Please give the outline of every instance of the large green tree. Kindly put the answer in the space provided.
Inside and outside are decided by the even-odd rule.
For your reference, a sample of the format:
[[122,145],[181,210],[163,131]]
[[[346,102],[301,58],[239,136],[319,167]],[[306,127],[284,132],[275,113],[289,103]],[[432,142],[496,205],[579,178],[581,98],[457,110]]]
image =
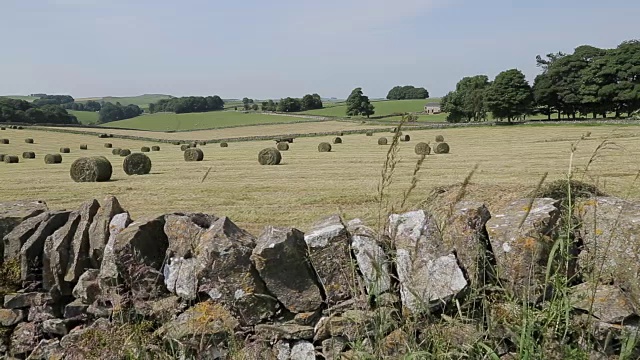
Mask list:
[[390,100],[418,99],[427,99],[429,96],[429,92],[424,88],[417,88],[410,85],[404,86],[395,86],[388,92],[387,99]]
[[530,113],[533,101],[533,96],[531,87],[527,81],[524,74],[519,69],[509,69],[498,74],[485,93],[485,101],[488,110],[492,112],[494,118],[501,119],[506,119],[510,122],[519,117],[524,116]]
[[470,77],[466,77],[462,79],[457,83],[455,91],[449,93],[442,99],[441,106],[444,112],[448,113],[447,121],[452,122],[482,121],[486,120],[487,114],[486,105],[484,99],[486,90],[490,84],[487,75],[478,75]]
[[323,108],[323,104],[320,95],[316,94],[308,94],[303,96],[301,100],[302,105],[302,109],[303,111]]
[[359,87],[353,90],[349,96],[346,101],[347,108],[346,113],[349,116],[355,116],[360,115],[367,116],[367,118],[375,113],[375,107],[371,103],[368,96],[364,95],[362,89]]

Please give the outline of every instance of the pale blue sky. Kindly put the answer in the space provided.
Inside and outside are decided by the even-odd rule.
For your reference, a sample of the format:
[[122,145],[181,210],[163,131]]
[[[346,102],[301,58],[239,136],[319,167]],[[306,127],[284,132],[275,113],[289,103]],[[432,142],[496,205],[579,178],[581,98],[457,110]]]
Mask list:
[[70,94],[75,97],[136,95],[144,93],[165,93],[178,96],[218,94],[224,98],[278,98],[316,92],[325,97],[345,98],[354,87],[360,86],[371,97],[384,97],[391,86],[408,84],[427,87],[432,96],[440,96],[453,89],[460,77],[485,73],[492,78],[500,71],[514,67],[523,70],[531,82],[536,74],[535,55],[559,51],[570,51],[578,45],[587,44],[602,47],[614,47],[622,41],[640,37],[640,0],[541,0],[537,1],[475,0],[271,0],[218,1],[214,0],[0,0],[0,94],[25,94],[37,92]]

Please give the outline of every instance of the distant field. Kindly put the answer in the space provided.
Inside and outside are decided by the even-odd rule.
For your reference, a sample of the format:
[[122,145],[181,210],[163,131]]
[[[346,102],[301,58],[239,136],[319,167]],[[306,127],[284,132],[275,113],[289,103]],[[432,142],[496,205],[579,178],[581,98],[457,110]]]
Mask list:
[[7,96],[2,95],[0,97],[4,97],[19,100],[24,100],[30,102],[34,101],[35,100],[39,98],[37,97],[28,96],[14,95],[5,95]]
[[165,99],[171,98],[171,95],[157,94],[147,94],[143,95],[130,97],[109,97],[87,98],[82,98],[76,99],[76,102],[85,102],[91,100],[98,101],[102,101],[114,103],[119,102],[124,105],[134,104],[146,109],[148,108],[149,104],[154,103],[160,100]]
[[[439,99],[435,98],[434,99],[418,100],[390,100],[372,101],[372,103],[375,107],[375,113],[373,116],[389,115],[394,113],[405,112],[418,112],[423,111],[425,104],[429,102],[439,102]],[[328,103],[326,108],[303,112],[304,114],[308,114],[330,116],[337,116],[342,117],[346,116],[346,105],[343,103],[334,104]]]
[[[204,162],[185,162],[178,146],[161,144],[161,151],[149,153],[154,166],[149,176],[126,176],[122,169],[122,159],[103,146],[104,142],[135,151],[154,143],[116,138],[103,140],[93,136],[27,130],[7,130],[0,133],[0,137],[10,139],[10,145],[0,145],[0,152],[18,155],[25,151],[35,151],[36,160],[21,159],[19,164],[0,163],[0,200],[7,201],[22,199],[41,199],[52,209],[76,209],[83,200],[96,198],[101,202],[106,194],[114,194],[134,218],[178,211],[203,212],[228,217],[257,236],[266,225],[294,226],[304,231],[318,218],[337,213],[349,218],[360,217],[374,226],[378,208],[376,197],[380,173],[389,147],[376,145],[379,135],[371,137],[360,134],[342,136],[343,144],[334,145],[331,153],[318,153],[317,146],[322,141],[331,141],[333,137],[298,138],[283,155],[281,166],[259,166],[256,156],[260,150],[275,145],[272,141],[230,142],[227,149],[214,144],[202,146],[205,156]],[[571,145],[578,142],[574,161],[577,179],[584,179],[580,169],[584,169],[596,148],[605,138],[612,136],[618,148],[605,151],[590,166],[589,176],[583,181],[599,181],[604,192],[616,196],[640,198],[640,186],[634,183],[640,156],[640,127],[594,126],[590,127],[562,126],[534,127],[523,125],[517,126],[445,129],[410,131],[411,141],[400,143],[399,158],[390,194],[397,199],[410,184],[417,158],[414,152],[415,143],[433,141],[437,134],[443,135],[452,148],[449,155],[428,155],[418,175],[419,181],[409,200],[409,208],[419,208],[418,204],[428,198],[434,188],[460,184],[475,164],[480,164],[467,190],[466,200],[486,201],[491,211],[499,211],[500,203],[525,196],[536,187],[543,174],[549,172],[548,182],[565,176],[569,162]],[[105,155],[113,165],[112,181],[101,183],[74,183],[69,177],[69,166],[78,156]],[[58,152],[61,146],[71,147],[71,154],[63,154],[63,164],[44,165],[43,154]],[[582,134],[592,132],[588,139],[579,142]],[[26,137],[35,139],[34,145],[23,142]],[[79,151],[80,144],[88,144],[89,150]],[[210,174],[202,181],[209,168]]]
[[74,115],[77,117],[81,124],[86,125],[95,124],[98,122],[99,116],[98,112],[80,111],[78,111],[68,110],[69,113]]
[[167,113],[161,113],[146,115],[142,115],[135,118],[108,123],[106,126],[144,130],[163,131],[193,130],[206,129],[239,125],[256,125],[274,123],[304,121],[304,119],[297,117],[277,115],[267,115],[259,113],[245,113],[233,111],[213,111],[213,112],[181,114]]

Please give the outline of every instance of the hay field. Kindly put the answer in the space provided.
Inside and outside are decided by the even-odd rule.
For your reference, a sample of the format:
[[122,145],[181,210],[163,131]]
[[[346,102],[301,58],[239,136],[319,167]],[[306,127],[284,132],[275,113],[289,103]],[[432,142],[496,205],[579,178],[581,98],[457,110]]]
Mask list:
[[298,123],[248,126],[244,126],[207,130],[200,130],[184,132],[172,132],[133,130],[80,128],[75,130],[85,131],[97,134],[104,133],[145,137],[157,139],[184,140],[208,140],[240,137],[263,136],[267,136],[287,134],[296,134],[322,132],[334,132],[350,130],[371,129],[387,129],[394,125],[390,124],[385,126],[358,123],[354,122],[326,121],[309,121]]
[[[283,152],[283,164],[279,166],[259,166],[256,155],[262,148],[275,145],[272,141],[230,143],[228,148],[220,148],[216,143],[203,146],[206,161],[186,163],[178,146],[161,144],[161,151],[149,153],[154,165],[150,175],[128,177],[122,170],[122,157],[111,155],[111,150],[103,147],[105,141],[112,142],[114,146],[137,150],[154,144],[131,140],[101,139],[94,136],[56,133],[33,130],[0,130],[0,138],[9,138],[12,144],[0,146],[0,153],[19,154],[26,150],[36,151],[36,160],[21,160],[19,164],[0,164],[0,197],[2,201],[22,199],[44,199],[51,208],[76,208],[80,202],[93,197],[101,199],[107,194],[115,194],[134,217],[178,211],[198,211],[227,216],[257,236],[265,225],[295,226],[305,231],[317,218],[339,212],[348,218],[361,217],[372,223],[377,216],[376,189],[388,147],[376,145],[378,136],[348,135],[343,137],[344,144],[334,145],[331,153],[319,153],[316,146],[322,141],[330,141],[331,137],[297,138],[288,152]],[[571,143],[577,141],[585,132],[592,131],[591,137],[579,143],[574,161],[577,168],[584,167],[594,150],[605,137],[611,137],[620,148],[604,152],[591,166],[590,174],[597,177],[607,193],[640,198],[640,187],[632,182],[640,166],[640,127],[615,128],[610,126],[582,127],[563,126],[545,127],[512,126],[501,127],[465,128],[408,132],[412,138],[411,142],[399,144],[401,161],[395,170],[395,181],[390,191],[398,197],[409,184],[417,157],[414,153],[414,145],[420,140],[433,142],[436,134],[442,134],[452,147],[452,154],[428,156],[419,175],[420,181],[409,201],[411,208],[427,197],[435,187],[460,184],[476,163],[480,166],[472,181],[467,198],[495,202],[521,196],[533,189],[543,174],[548,171],[550,181],[562,177],[568,167]],[[73,183],[68,175],[71,161],[82,155],[105,155],[112,162],[114,169],[112,181],[104,183]],[[43,159],[45,153],[57,152],[62,145],[72,149],[60,165],[45,165]],[[89,151],[78,150],[81,143],[89,144]],[[23,143],[26,137],[34,138],[35,144]],[[212,172],[201,182],[209,166]]]

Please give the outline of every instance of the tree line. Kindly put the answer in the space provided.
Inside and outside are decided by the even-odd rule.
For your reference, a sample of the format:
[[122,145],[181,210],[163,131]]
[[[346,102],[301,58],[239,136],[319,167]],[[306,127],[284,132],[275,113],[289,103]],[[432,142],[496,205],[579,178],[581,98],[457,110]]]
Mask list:
[[442,110],[447,113],[447,122],[486,121],[489,112],[496,119],[509,121],[535,114],[545,114],[549,120],[555,113],[558,119],[567,118],[586,117],[590,115],[594,118],[601,115],[604,119],[610,114],[619,117],[625,114],[629,115],[640,109],[640,41],[635,40],[624,42],[614,49],[602,49],[587,45],[579,46],[570,54],[559,52],[536,57],[536,63],[543,71],[536,77],[531,87],[521,70],[513,69],[503,71],[491,82],[485,74],[462,78],[457,84],[455,90],[448,93],[441,101]]
[[59,105],[49,105],[51,104],[38,105],[22,100],[18,100],[0,97],[0,122],[40,123],[61,124],[79,124],[77,118],[69,113]]
[[278,102],[274,102],[273,100],[263,101],[261,105],[261,111],[278,112],[297,112],[318,109],[323,109],[323,103],[320,95],[313,93],[315,94],[306,94],[301,99],[288,97],[282,99]]
[[144,112],[138,105],[131,104],[124,106],[118,102],[115,104],[109,102],[105,102],[102,106],[99,112],[99,122],[104,123],[132,118],[140,115]]
[[164,112],[173,112],[177,114],[184,113],[204,112],[222,110],[224,109],[224,101],[217,95],[213,96],[209,96],[205,97],[193,96],[167,99],[163,99],[149,105],[149,113]]
[[389,100],[394,100],[417,99],[425,99],[429,98],[429,92],[424,88],[417,88],[410,85],[404,86],[396,86],[391,89],[388,93],[386,97]]
[[101,110],[102,106],[100,102],[89,100],[89,101],[82,103],[75,102],[65,103],[61,105],[64,108],[68,110],[80,111],[97,112]]

